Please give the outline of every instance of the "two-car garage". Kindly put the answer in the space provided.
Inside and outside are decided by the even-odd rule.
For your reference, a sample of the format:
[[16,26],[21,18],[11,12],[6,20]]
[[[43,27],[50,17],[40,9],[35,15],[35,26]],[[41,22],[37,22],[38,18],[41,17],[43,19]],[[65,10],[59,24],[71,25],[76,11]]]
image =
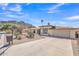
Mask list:
[[70,29],[66,28],[68,29],[62,28],[60,29],[50,29],[48,32],[50,36],[60,37],[67,38],[76,39],[74,38],[79,38],[79,29],[75,29],[75,28]]

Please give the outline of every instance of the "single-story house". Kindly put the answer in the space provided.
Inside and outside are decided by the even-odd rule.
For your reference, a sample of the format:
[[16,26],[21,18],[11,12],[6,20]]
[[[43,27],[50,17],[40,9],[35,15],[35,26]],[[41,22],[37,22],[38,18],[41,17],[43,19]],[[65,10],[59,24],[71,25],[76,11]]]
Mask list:
[[45,26],[41,26],[34,28],[30,28],[30,31],[37,34],[42,35],[48,35],[54,37],[52,36],[57,37],[70,38],[72,39],[79,38],[79,28],[69,28],[65,27],[67,28],[63,27],[58,27],[50,25],[43,25]]

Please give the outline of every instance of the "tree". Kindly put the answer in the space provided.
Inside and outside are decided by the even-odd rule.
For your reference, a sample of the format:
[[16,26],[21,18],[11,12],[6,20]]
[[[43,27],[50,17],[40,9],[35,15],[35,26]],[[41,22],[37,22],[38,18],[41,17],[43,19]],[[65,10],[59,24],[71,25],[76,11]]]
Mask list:
[[2,28],[2,30],[6,30],[10,29],[10,26],[12,26],[8,24],[4,24]]
[[41,23],[43,27],[43,24],[44,20],[41,20]]
[[[4,24],[2,28],[3,31],[6,31],[7,30],[8,32],[5,33],[9,33],[12,34],[12,44],[13,44],[13,36],[14,36],[14,30],[16,29],[16,26],[11,24]],[[9,30],[11,30],[9,31]],[[10,32],[10,31],[12,31]]]
[[50,25],[49,21],[48,24],[49,25]]

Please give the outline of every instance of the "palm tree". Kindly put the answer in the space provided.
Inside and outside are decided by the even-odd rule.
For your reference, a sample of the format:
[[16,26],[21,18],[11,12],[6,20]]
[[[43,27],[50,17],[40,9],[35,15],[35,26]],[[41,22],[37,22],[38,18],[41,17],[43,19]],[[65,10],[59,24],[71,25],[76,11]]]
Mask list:
[[49,21],[48,24],[49,25],[50,25]]
[[[42,26],[41,29],[43,32],[43,24],[44,20],[42,18],[41,22]],[[41,33],[42,35],[42,32]]]
[[43,24],[44,20],[41,20],[41,23],[43,27]]

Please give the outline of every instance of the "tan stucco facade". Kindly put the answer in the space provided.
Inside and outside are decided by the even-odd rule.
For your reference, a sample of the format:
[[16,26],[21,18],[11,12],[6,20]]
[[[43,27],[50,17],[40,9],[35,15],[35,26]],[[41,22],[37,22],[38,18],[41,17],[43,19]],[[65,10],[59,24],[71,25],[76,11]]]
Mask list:
[[49,35],[58,37],[62,37],[69,38],[70,36],[70,30],[58,29],[52,29],[48,31]]
[[[72,38],[72,39],[75,39],[76,38],[76,32],[79,32],[79,29],[52,29],[48,31],[50,36],[51,35],[51,36],[56,36],[56,37],[65,37],[65,38]],[[78,36],[79,36],[79,33],[78,33]],[[79,38],[79,37],[78,38]]]
[[78,39],[79,37],[79,29],[74,29],[70,31],[70,37],[72,38],[76,38],[76,31],[78,34]]
[[76,37],[76,32],[78,35],[77,35],[79,39],[79,29],[79,28],[57,28],[57,29],[49,27],[37,27],[35,28],[30,28],[29,30],[33,33],[39,34],[42,35],[46,35],[58,37],[69,38],[75,39]]

